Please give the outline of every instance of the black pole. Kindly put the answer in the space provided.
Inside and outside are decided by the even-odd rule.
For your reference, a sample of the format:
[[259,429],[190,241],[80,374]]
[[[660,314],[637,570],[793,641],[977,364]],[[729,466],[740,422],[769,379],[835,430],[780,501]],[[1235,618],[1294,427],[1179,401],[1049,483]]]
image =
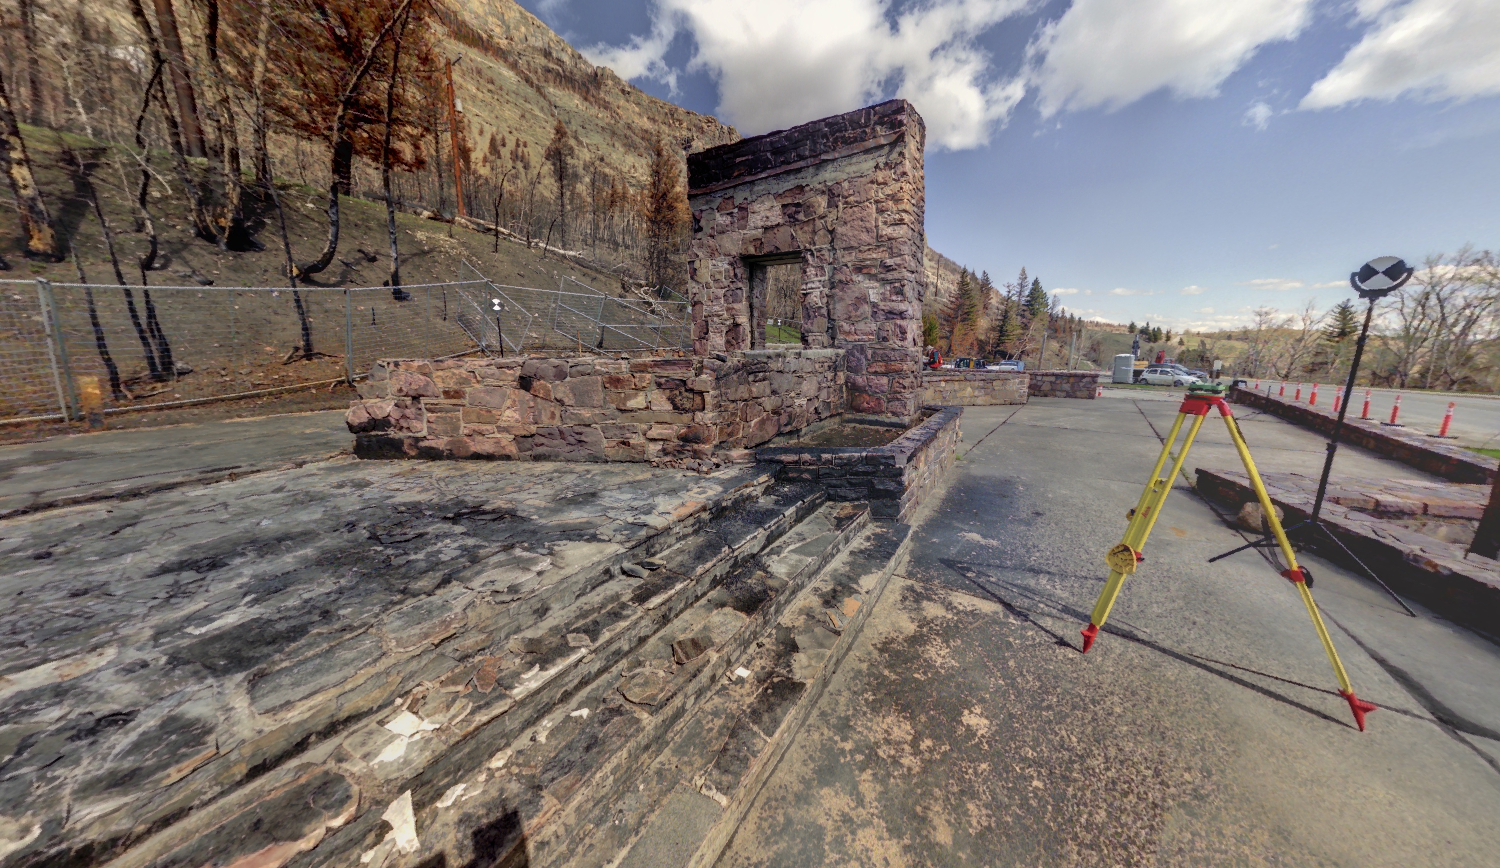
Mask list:
[[1316,494],[1314,506],[1308,521],[1314,524],[1318,524],[1337,449],[1341,439],[1349,406],[1353,401],[1353,391],[1372,320],[1375,306],[1375,298],[1371,297],[1368,302],[1367,310],[1352,361],[1344,392],[1344,400],[1339,411],[1336,424],[1326,448],[1326,457]]

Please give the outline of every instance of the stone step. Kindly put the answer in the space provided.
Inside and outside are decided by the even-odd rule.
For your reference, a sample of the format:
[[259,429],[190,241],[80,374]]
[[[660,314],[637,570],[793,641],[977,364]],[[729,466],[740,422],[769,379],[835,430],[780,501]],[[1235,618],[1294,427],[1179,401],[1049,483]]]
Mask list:
[[[403,792],[423,811],[465,774],[478,767],[567,698],[631,652],[729,572],[818,508],[826,498],[814,485],[770,485],[768,480],[743,487],[692,515],[683,516],[627,551],[592,552],[587,543],[552,551],[547,559],[517,546],[462,573],[449,590],[386,616],[389,634],[409,635],[410,645],[438,642],[429,665],[416,656],[401,679],[375,692],[359,714],[346,713],[343,701],[327,701],[327,709],[297,715],[279,737],[288,745],[273,765],[208,804],[163,822],[110,863],[121,866],[187,861],[209,855],[225,863],[253,855],[278,865],[299,854],[302,861],[338,862],[378,844],[390,827],[380,817]],[[448,611],[474,622],[468,595],[481,594],[491,603],[482,629],[443,638]],[[278,817],[293,830],[258,837],[241,829],[255,817]],[[327,801],[322,812],[298,809],[287,800],[309,800],[309,786]],[[299,678],[316,679],[339,661],[313,661]],[[288,693],[308,694],[296,673],[281,678]],[[269,698],[279,680],[256,687]],[[650,563],[656,570],[635,569],[637,563]]]
[[[524,864],[534,866],[563,864],[593,832],[603,809],[634,796],[641,772],[662,749],[677,723],[692,713],[807,585],[868,524],[868,510],[863,504],[825,504],[780,536],[764,526],[728,521],[714,523],[704,535],[726,534],[731,538],[766,539],[755,556],[712,578],[708,588],[626,656],[603,669],[595,680],[549,710],[543,718],[507,746],[472,763],[464,776],[449,779],[414,816],[420,845],[407,854],[377,836],[353,856],[369,856],[368,865],[386,868],[431,864],[462,865]],[[390,827],[381,822],[376,828],[382,837]],[[686,543],[685,548],[706,544],[699,540]]]
[[576,843],[564,861],[532,864],[565,865],[569,868],[677,868],[689,865],[707,868],[716,861],[800,727],[804,723],[877,600],[907,554],[910,527],[901,523],[877,522],[866,528],[836,560],[786,606],[775,624],[719,682],[693,715],[675,729],[666,748],[639,774],[633,790],[617,800],[599,805],[591,820],[592,836]]

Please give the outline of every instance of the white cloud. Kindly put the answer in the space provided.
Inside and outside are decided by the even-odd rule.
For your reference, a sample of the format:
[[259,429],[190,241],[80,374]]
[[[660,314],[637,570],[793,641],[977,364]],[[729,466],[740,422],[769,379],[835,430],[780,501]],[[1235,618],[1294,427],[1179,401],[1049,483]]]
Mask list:
[[1302,281],[1289,279],[1275,278],[1264,278],[1241,282],[1239,285],[1248,286],[1258,289],[1277,291],[1286,291],[1303,288],[1306,284]]
[[1328,74],[1314,84],[1300,104],[1304,110],[1336,107],[1367,99],[1391,100],[1408,92],[1428,100],[1463,99],[1500,94],[1500,4],[1492,0],[1359,0],[1355,7],[1358,18],[1373,23],[1363,37]]
[[1266,102],[1258,101],[1249,107],[1243,116],[1242,123],[1248,126],[1253,126],[1262,131],[1267,129],[1270,118],[1274,115],[1274,111]]
[[1028,50],[1037,66],[1034,77],[1039,89],[1039,108],[1045,118],[1064,110],[1097,107],[1118,108],[1165,87],[1181,98],[1216,96],[1220,85],[1265,43],[1294,38],[1310,20],[1311,0],[1076,0],[1059,19],[1045,26]]
[[1111,290],[1107,293],[1112,296],[1148,296],[1161,294],[1155,291],[1138,290],[1120,287]]
[[1061,296],[1066,296],[1079,294],[1080,290],[1075,288],[1058,288],[1050,291],[1052,295]]
[[1212,307],[1205,307],[1195,311],[1200,314],[1213,314],[1216,310]]
[[633,36],[628,44],[621,46],[609,46],[599,45],[584,49],[584,53],[594,65],[607,67],[626,80],[645,78],[666,84],[673,95],[677,94],[677,72],[665,63],[665,55],[678,32],[676,21],[670,16],[659,15],[654,18],[652,32],[647,36]]
[[652,33],[619,47],[597,46],[584,52],[595,63],[611,67],[624,78],[645,77],[675,85],[675,72],[665,64],[665,53],[678,33],[690,33],[697,47],[688,69],[706,71],[718,82],[720,115],[750,135],[857,108],[892,92],[913,102],[926,121],[929,143],[938,148],[962,149],[984,144],[996,123],[1003,123],[1026,92],[1023,78],[997,79],[990,67],[990,58],[975,41],[986,29],[1026,8],[1028,0],[927,0],[895,16],[885,0],[655,0]]
[[1206,290],[1202,286],[1192,285],[1179,290],[1179,294],[1188,296],[1201,294]]

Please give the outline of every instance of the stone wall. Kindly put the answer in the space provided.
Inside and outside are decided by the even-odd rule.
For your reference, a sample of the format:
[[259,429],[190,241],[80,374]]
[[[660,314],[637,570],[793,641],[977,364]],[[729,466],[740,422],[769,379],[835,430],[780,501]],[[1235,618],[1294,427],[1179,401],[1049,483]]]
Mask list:
[[707,458],[714,448],[754,447],[785,431],[843,412],[847,405],[843,351],[828,349],[748,352],[733,358],[523,358],[377,362],[346,417],[360,457],[394,457],[646,461],[674,458]]
[[[1319,535],[1310,535],[1318,553],[1359,572],[1343,551],[1350,551],[1378,572],[1382,581],[1407,598],[1418,601],[1455,622],[1500,639],[1500,562],[1465,554],[1489,494],[1489,486],[1421,480],[1342,480],[1331,484],[1319,518],[1347,549],[1318,543]],[[1318,481],[1316,476],[1269,473],[1262,479],[1273,502],[1285,511],[1288,526],[1311,513]],[[1256,498],[1243,471],[1198,469],[1196,473],[1196,490],[1235,509]]]
[[1029,374],[1022,372],[1000,371],[944,370],[924,370],[921,374],[921,399],[925,405],[952,406],[979,406],[1023,404],[1027,402]]
[[701,356],[760,348],[766,314],[762,287],[751,287],[751,269],[768,262],[801,263],[801,329],[804,348],[835,346],[846,351],[850,407],[857,412],[914,419],[920,406],[917,377],[920,366],[921,313],[925,286],[923,123],[908,102],[894,101],[689,155],[688,164],[693,233],[690,261],[694,351]]
[[[1384,425],[1377,421],[1347,418],[1343,440],[1449,480],[1462,483],[1485,484],[1492,481],[1500,463],[1493,459],[1412,430]],[[1325,435],[1331,434],[1336,426],[1336,413],[1235,387],[1230,394],[1230,401],[1264,410]]]
[[1030,373],[1029,392],[1030,396],[1094,399],[1099,396],[1102,372],[1058,370],[1060,371],[1039,371]]
[[755,451],[756,459],[781,464],[780,479],[817,481],[834,501],[868,501],[873,515],[907,521],[953,463],[960,434],[961,407],[929,407],[933,415],[891,443],[876,448],[787,446],[762,448]]

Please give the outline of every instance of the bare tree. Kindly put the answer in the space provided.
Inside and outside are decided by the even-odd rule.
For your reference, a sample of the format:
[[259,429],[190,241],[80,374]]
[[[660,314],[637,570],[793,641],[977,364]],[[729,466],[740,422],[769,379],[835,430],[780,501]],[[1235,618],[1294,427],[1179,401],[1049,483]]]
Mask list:
[[1280,378],[1288,378],[1304,373],[1314,356],[1321,338],[1320,324],[1324,316],[1316,311],[1316,303],[1310,299],[1300,312],[1285,318],[1278,324],[1281,334],[1275,345],[1275,351],[1269,360],[1272,369]]

